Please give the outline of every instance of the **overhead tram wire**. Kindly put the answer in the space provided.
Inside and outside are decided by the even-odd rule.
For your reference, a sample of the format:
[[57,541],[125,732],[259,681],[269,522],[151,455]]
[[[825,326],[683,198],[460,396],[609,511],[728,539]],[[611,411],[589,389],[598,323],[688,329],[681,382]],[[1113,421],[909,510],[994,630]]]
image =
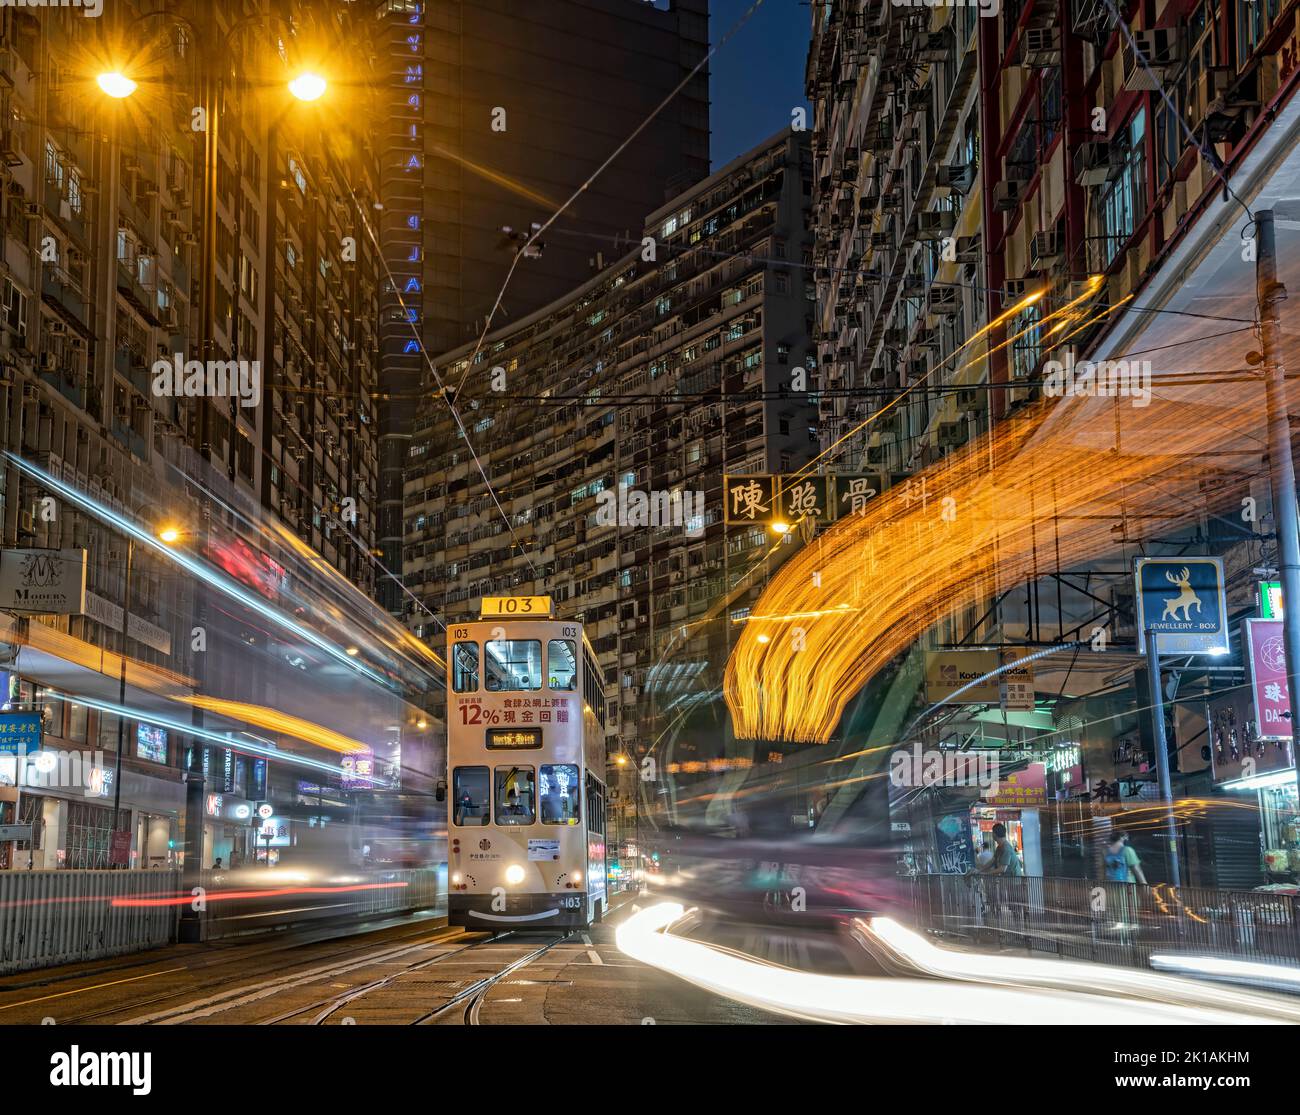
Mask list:
[[[473,444],[459,412],[425,346],[416,320],[406,304],[390,266],[381,249],[377,235],[364,213],[349,184],[345,183],[362,226],[374,247],[385,274],[393,289],[418,349],[438,388],[438,393],[451,414],[479,473],[518,551],[523,556],[536,581],[541,579],[535,564],[521,542],[509,516],[506,512]],[[388,575],[400,584],[404,592],[415,599],[414,595],[391,571]]]
[[456,387],[456,394],[459,394],[483,346],[519,262],[537,241],[596,180],[708,63],[718,52],[750,19],[765,0],[755,0],[750,6],[722,37],[633,131],[588,177],[568,199],[544,222],[536,228],[516,252],[493,306],[485,320],[484,327]]
[[[876,270],[867,268],[808,264],[790,259],[757,255],[752,253],[709,248],[701,244],[677,248],[669,244],[662,247],[676,253],[673,258],[679,260],[694,254],[710,255],[719,261],[743,260],[752,263],[781,267],[807,272],[825,269],[840,277],[883,277]],[[1254,319],[1181,310],[1132,306],[1131,311],[1152,314],[1165,314],[1210,320],[1254,324]],[[938,284],[985,294],[994,293],[1005,299],[1015,295],[1009,289],[953,279]],[[556,229],[555,235],[601,240],[617,248],[628,244],[624,237],[566,229]],[[903,296],[917,299],[922,296]]]

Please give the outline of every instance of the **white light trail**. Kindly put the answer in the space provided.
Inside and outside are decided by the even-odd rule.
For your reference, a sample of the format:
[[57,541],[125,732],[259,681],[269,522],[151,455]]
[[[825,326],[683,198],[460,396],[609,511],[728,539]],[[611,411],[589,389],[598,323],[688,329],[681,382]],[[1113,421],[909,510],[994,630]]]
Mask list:
[[940,981],[829,976],[782,968],[665,932],[686,911],[676,903],[662,903],[633,914],[616,929],[616,944],[626,955],[721,995],[764,1010],[811,1020],[840,1023],[1055,1024],[1123,1025],[1144,1024],[1259,1024],[1273,1019],[1173,1004],[1078,993],[997,987]]
[[1300,1001],[1247,992],[1139,970],[1120,968],[1096,963],[944,949],[888,917],[874,917],[869,924],[858,918],[854,923],[861,932],[868,933],[919,972],[949,979],[1068,990],[1084,988],[1091,992],[1136,996],[1209,1008],[1236,1011],[1300,1024]]

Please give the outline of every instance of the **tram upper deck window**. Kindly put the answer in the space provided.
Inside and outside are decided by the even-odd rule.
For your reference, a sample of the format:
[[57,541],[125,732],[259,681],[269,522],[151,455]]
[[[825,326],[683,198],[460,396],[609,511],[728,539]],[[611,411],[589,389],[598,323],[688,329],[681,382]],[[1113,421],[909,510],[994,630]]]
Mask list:
[[577,685],[577,663],[575,643],[566,639],[554,639],[547,642],[547,666],[549,689],[574,690]]
[[473,642],[456,642],[453,649],[453,688],[456,693],[474,692],[478,690],[479,670],[478,645]]
[[453,823],[459,826],[484,826],[490,824],[490,801],[489,768],[485,766],[465,766],[455,768],[453,779]]
[[534,768],[530,766],[511,766],[495,768],[496,824],[501,825],[530,825],[535,823],[535,801],[536,793]]
[[542,824],[577,825],[580,819],[580,787],[578,766],[570,764],[545,764],[540,767],[539,787]]
[[504,692],[538,690],[542,683],[542,657],[540,640],[490,640],[485,645],[484,676],[484,689],[493,692]]

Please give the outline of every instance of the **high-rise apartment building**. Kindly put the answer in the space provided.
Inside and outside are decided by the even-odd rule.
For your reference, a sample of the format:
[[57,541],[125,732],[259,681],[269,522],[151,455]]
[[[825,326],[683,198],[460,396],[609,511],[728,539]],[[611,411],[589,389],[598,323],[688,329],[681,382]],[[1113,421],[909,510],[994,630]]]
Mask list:
[[[933,501],[944,489],[924,486],[950,464],[986,459],[989,482],[997,482],[996,443],[1006,421],[1070,406],[1075,430],[1089,389],[1105,415],[1095,436],[1119,462],[1172,454],[1228,400],[1247,407],[1260,381],[1225,370],[1260,362],[1249,323],[1258,315],[1253,215],[1268,208],[1290,217],[1300,181],[1293,106],[1300,79],[1300,5],[1239,0],[1008,0],[996,5],[901,5],[873,0],[817,0],[807,77],[815,114],[818,333],[823,379],[823,442],[841,467],[883,468]],[[1117,515],[1106,527],[1114,545],[1091,561],[1062,561],[1054,551],[1078,506],[1038,508],[1033,529],[1042,531],[1033,577],[970,582],[912,648],[915,680],[922,655],[964,654],[973,646],[1047,655],[1034,665],[1034,734],[988,726],[987,705],[970,699],[927,736],[930,742],[1007,748],[1047,765],[1056,790],[1109,826],[1095,791],[1100,781],[1132,800],[1157,800],[1157,738],[1135,614],[1132,558],[1155,554],[1211,553],[1225,562],[1227,607],[1234,616],[1258,615],[1253,571],[1277,560],[1266,517],[1218,515],[1216,499],[1268,504],[1268,466],[1255,467],[1252,442],[1227,463],[1188,450],[1181,472],[1199,485],[1176,501],[1185,519]],[[1167,680],[1166,735],[1173,794],[1255,793],[1221,763],[1260,715],[1241,706],[1222,674],[1250,668],[1235,645],[1232,659],[1196,660]],[[1286,821],[1300,812],[1292,780],[1261,793],[1258,822],[1242,809],[1222,809],[1184,834],[1183,856],[1219,885],[1252,886],[1265,878],[1257,850],[1287,842]],[[1067,360],[1118,360],[1146,386],[1132,398],[1088,386],[1074,399],[1056,376]],[[1033,856],[1043,874],[1086,874],[1085,851],[1034,837]],[[877,681],[907,702],[919,683],[892,666]],[[1140,417],[1161,405],[1177,413],[1153,436]],[[1082,655],[1050,654],[1074,640],[1091,641]],[[1160,864],[1168,850],[1153,840],[1143,855]],[[1025,833],[1034,831],[1038,810],[1025,810]]]
[[[672,0],[663,6],[632,0],[558,0],[540,6],[499,0],[390,0],[385,17],[390,78],[383,163],[383,241],[391,275],[383,296],[383,379],[390,400],[380,411],[383,494],[380,535],[386,566],[401,572],[402,464],[411,440],[415,394],[429,385],[417,338],[428,353],[444,353],[478,337],[492,311],[513,262],[534,224],[547,220],[598,171],[602,171],[542,239],[544,247],[519,260],[492,325],[506,327],[574,288],[623,251],[618,239],[639,229],[645,215],[709,173],[709,148],[707,0]],[[394,583],[380,596],[395,611],[402,596]]]
[[[784,132],[647,215],[635,248],[565,297],[491,334],[471,365],[472,343],[438,359],[445,382],[464,385],[455,398],[471,444],[460,438],[445,403],[430,397],[421,406],[406,479],[406,585],[436,614],[449,622],[472,615],[482,595],[539,593],[552,596],[562,614],[582,619],[601,661],[619,716],[609,726],[611,748],[634,754],[648,745],[659,715],[716,696],[736,629],[761,589],[772,536],[761,527],[724,525],[722,474],[791,472],[814,455],[816,413],[806,394],[790,388],[808,358],[811,304],[805,269],[810,251],[806,222],[812,160],[806,134]],[[703,735],[664,748],[662,761],[718,757]],[[436,646],[443,629],[416,612],[409,622]],[[660,505],[657,519],[645,521],[631,509],[639,495]],[[642,237],[654,241],[655,259],[645,258]],[[488,476],[489,488],[469,452],[471,445]]]
[[[270,599],[284,570],[243,541],[268,524],[288,545],[373,592],[371,549],[375,522],[379,275],[377,253],[363,230],[378,200],[377,159],[363,121],[376,80],[366,43],[373,26],[352,7],[249,0],[238,4],[112,5],[96,20],[76,9],[8,7],[0,11],[0,208],[2,319],[0,323],[0,445],[49,478],[0,462],[3,546],[89,551],[85,614],[6,621],[6,637],[21,649],[4,697],[46,709],[50,747],[117,749],[116,717],[81,702],[46,696],[53,676],[66,691],[117,695],[118,653],[130,656],[129,701],[147,690],[194,683],[201,661],[190,632],[195,582],[105,522],[113,515],[151,531],[168,524],[187,546]],[[125,733],[121,819],[104,802],[67,793],[24,794],[21,807],[57,835],[39,850],[50,866],[105,866],[110,829],[133,831],[135,865],[169,861],[183,806],[184,743],[174,732],[137,736],[134,722]],[[270,703],[268,678],[250,679],[244,656],[266,642],[247,628],[219,649],[212,618],[208,691]],[[205,397],[159,385],[155,364],[193,360],[244,366],[243,392]],[[333,81],[320,101],[301,103],[287,86],[305,65],[319,65]],[[253,761],[228,749],[227,782],[253,797]],[[58,482],[107,510],[92,516],[52,483]]]

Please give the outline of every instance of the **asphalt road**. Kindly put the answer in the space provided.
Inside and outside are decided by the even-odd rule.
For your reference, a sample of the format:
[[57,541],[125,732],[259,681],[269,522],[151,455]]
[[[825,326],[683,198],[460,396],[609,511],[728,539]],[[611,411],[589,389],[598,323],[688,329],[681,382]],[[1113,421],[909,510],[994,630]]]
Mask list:
[[[0,1024],[306,1025],[695,1024],[750,1024],[788,1021],[717,996],[626,957],[614,943],[614,928],[632,909],[627,902],[592,930],[567,936],[540,933],[491,935],[446,927],[438,918],[414,918],[352,932],[315,929],[205,945],[179,945],[121,958],[20,974],[0,979]],[[785,962],[804,959],[795,950]],[[751,934],[750,948],[764,944]]]

